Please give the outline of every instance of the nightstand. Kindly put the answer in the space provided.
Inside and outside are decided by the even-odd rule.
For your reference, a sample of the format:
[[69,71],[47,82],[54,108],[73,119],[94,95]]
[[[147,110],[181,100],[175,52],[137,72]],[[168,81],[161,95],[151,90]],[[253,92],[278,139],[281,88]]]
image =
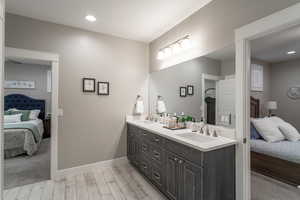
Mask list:
[[44,126],[44,131],[43,138],[47,138],[51,137],[51,118],[47,117],[48,118],[45,118],[43,122]]

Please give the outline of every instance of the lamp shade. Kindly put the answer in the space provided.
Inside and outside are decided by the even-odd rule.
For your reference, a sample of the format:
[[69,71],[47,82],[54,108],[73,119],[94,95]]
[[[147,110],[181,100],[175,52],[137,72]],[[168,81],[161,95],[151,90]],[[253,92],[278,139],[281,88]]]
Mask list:
[[266,106],[268,110],[276,110],[277,108],[277,102],[275,101],[268,101]]

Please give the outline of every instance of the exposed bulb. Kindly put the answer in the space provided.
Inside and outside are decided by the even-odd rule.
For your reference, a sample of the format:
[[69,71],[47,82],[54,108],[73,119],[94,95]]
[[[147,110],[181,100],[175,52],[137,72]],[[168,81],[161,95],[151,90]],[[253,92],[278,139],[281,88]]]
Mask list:
[[191,42],[189,38],[186,38],[182,40],[181,43],[182,48],[187,49],[191,47]]
[[171,50],[175,53],[179,53],[182,49],[181,46],[178,42],[174,44],[173,44],[171,48],[173,49]]
[[165,57],[170,57],[172,54],[172,49],[169,47],[165,48],[164,51]]
[[157,58],[159,60],[163,60],[165,58],[165,54],[164,51],[160,50],[158,53]]

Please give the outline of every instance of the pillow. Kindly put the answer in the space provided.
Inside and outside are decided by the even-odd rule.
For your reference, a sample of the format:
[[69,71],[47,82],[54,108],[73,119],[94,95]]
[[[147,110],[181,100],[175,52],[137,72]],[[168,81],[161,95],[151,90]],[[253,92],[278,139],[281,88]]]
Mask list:
[[4,115],[11,115],[11,112],[9,110],[5,110],[7,111],[4,111]]
[[31,110],[30,113],[29,118],[30,120],[34,120],[38,119],[39,113],[40,115],[40,110]]
[[300,140],[300,134],[296,128],[292,125],[290,123],[284,122],[280,124],[279,123],[279,128],[280,130],[283,134],[287,140],[295,142],[296,141]]
[[30,110],[10,110],[11,115],[20,114],[22,114],[21,119],[21,121],[29,121]]
[[269,119],[278,126],[280,125],[278,124],[285,123],[285,121],[280,118],[276,116],[272,116],[274,117],[270,117]]
[[281,141],[285,139],[283,135],[277,126],[268,118],[263,118],[261,119],[252,119],[251,121],[256,129],[262,137],[262,138],[268,142],[274,142]]
[[261,139],[261,136],[258,132],[254,126],[252,122],[250,124],[251,135],[251,139]]
[[17,114],[13,115],[5,115],[4,118],[4,123],[14,123],[21,122],[21,118],[22,114]]

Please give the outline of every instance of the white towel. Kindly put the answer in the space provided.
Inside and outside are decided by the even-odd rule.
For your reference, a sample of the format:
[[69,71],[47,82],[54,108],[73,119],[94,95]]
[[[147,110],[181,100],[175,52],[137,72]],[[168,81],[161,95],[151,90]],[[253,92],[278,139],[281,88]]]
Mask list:
[[144,104],[142,100],[137,100],[135,107],[135,114],[143,114],[144,112]]
[[163,100],[158,100],[157,103],[157,113],[162,114],[160,113],[165,113],[166,111],[166,106]]

